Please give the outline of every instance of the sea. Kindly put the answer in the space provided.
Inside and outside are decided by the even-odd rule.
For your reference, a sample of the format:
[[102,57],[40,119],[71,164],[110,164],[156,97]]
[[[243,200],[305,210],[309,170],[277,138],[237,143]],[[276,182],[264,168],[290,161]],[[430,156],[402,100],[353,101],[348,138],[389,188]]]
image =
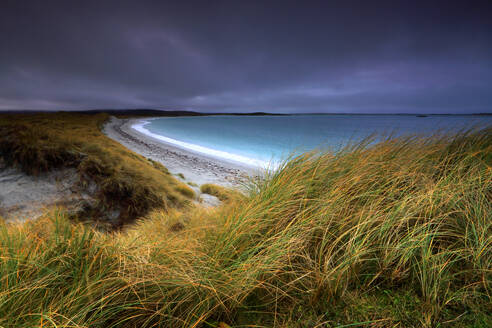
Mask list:
[[133,128],[152,137],[177,146],[224,160],[235,162],[250,166],[257,166],[265,168],[273,168],[289,157],[306,151],[319,150],[336,152],[347,145],[358,142],[373,135],[375,141],[390,136],[419,135],[430,135],[438,133],[450,133],[472,128],[492,126],[492,116],[465,115],[338,115],[243,116],[222,115],[187,117],[174,117],[152,118],[133,125]]

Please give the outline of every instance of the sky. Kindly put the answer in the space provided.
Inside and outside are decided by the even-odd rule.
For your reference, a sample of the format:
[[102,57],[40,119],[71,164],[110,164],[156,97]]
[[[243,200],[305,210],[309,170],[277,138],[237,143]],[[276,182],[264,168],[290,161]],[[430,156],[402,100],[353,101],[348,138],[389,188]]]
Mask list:
[[1,0],[0,5],[0,110],[24,109],[61,110],[147,108],[212,112],[355,113],[492,113],[492,1],[350,1],[245,1],[124,1],[100,1]]

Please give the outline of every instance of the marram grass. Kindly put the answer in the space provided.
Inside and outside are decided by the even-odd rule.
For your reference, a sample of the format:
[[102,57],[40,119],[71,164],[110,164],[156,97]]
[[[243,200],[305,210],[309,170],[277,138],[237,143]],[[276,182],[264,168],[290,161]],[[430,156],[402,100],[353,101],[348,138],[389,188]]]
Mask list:
[[264,180],[251,186],[248,196],[234,199],[215,209],[192,208],[180,210],[154,211],[148,218],[121,232],[107,234],[67,221],[61,210],[39,220],[21,225],[3,225],[0,232],[0,327],[212,327],[240,326],[245,327],[491,327],[492,259],[492,134],[490,129],[443,137],[390,139],[371,146],[366,143],[348,148],[338,154],[306,154],[292,159]]
[[211,195],[217,197],[220,201],[225,202],[232,201],[239,198],[242,198],[243,194],[242,193],[232,189],[227,188],[214,184],[207,183],[200,186],[200,191],[203,193]]

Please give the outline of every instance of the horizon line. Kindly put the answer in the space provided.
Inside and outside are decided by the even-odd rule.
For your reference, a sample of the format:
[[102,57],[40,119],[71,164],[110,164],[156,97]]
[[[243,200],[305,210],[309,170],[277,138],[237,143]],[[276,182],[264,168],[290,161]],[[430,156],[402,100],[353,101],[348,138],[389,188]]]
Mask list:
[[391,112],[385,113],[377,112],[373,113],[357,112],[277,112],[255,111],[227,112],[202,111],[189,109],[168,109],[146,108],[92,108],[88,109],[12,109],[0,109],[0,113],[26,113],[33,112],[31,113],[70,112],[124,112],[135,111],[176,112],[193,113],[209,115],[229,115],[227,114],[235,115],[259,114],[268,115],[492,115],[492,111],[488,112],[458,113],[439,113],[433,112],[429,113],[421,112]]

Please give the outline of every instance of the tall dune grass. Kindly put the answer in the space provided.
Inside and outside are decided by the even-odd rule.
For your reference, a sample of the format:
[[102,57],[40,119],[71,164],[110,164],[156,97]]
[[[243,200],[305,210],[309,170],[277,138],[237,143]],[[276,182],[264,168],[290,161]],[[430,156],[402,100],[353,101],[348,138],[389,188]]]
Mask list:
[[368,142],[348,148],[338,154],[306,154],[292,159],[263,180],[252,184],[248,196],[235,199],[216,209],[154,211],[148,218],[122,232],[104,235],[86,226],[70,224],[60,212],[22,226],[2,226],[0,237],[0,327],[224,327],[230,325],[257,327],[487,327],[491,326],[492,260],[492,130],[486,129],[451,136],[390,139],[371,146]]

